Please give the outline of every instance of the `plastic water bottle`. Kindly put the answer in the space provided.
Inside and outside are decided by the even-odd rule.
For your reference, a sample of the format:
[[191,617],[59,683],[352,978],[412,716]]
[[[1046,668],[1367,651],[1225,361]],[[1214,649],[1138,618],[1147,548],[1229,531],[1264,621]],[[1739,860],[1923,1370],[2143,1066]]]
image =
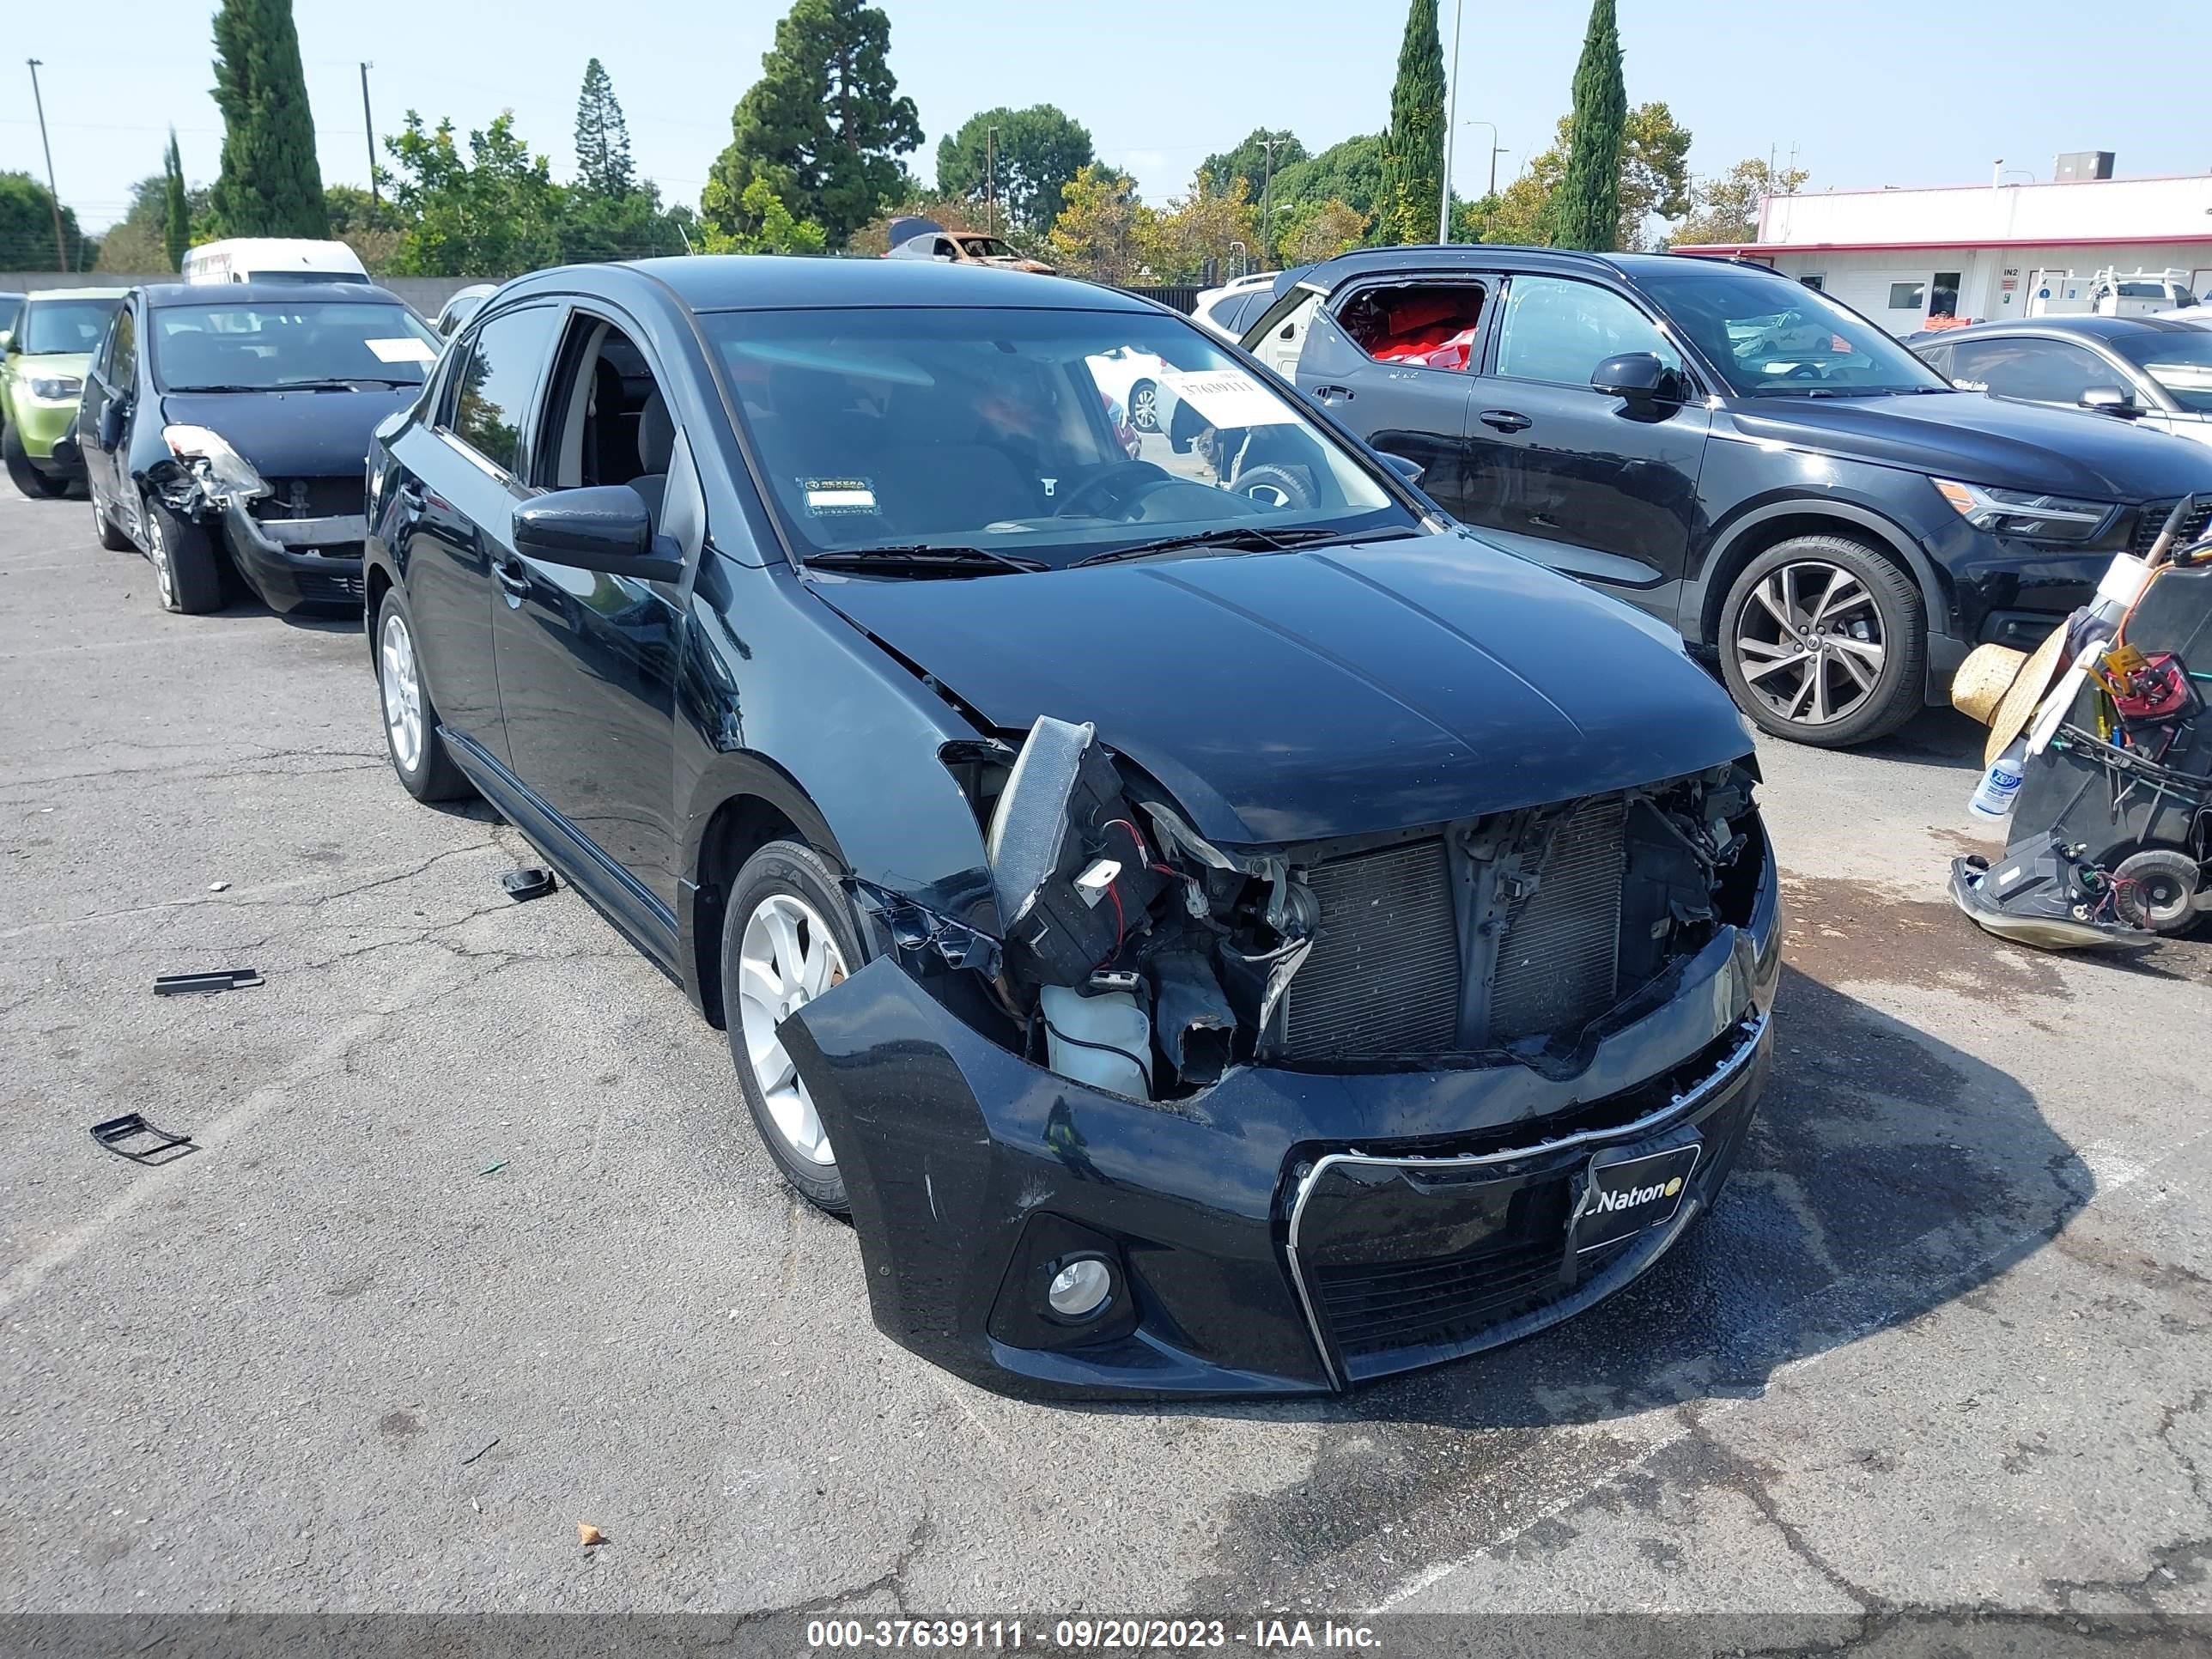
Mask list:
[[1975,817],[2000,821],[2011,814],[2022,779],[2027,741],[2016,738],[1988,769],[1968,803],[1969,810]]

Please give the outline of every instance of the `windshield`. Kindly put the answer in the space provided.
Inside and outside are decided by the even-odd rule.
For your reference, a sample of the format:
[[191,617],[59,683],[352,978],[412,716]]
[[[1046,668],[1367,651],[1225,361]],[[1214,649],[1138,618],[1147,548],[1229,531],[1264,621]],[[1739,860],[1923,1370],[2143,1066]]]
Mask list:
[[1889,392],[1948,389],[1943,380],[1881,328],[1788,277],[1697,258],[1642,266],[1635,273],[1637,283],[1662,306],[1673,325],[1697,345],[1740,395],[1863,395]]
[[1178,319],[1144,312],[949,308],[716,313],[701,318],[725,366],[773,496],[802,556],[886,548],[980,549],[1003,569],[1014,561],[1054,567],[1182,536],[1334,536],[1413,526],[1418,521],[1357,459],[1204,333]]
[[2212,413],[2212,334],[2192,327],[2171,330],[2130,331],[2107,342],[2159,384],[2182,410],[2197,413]]
[[152,361],[156,383],[165,392],[205,390],[271,390],[312,384],[420,385],[437,354],[438,340],[404,306],[395,303],[324,302],[290,305],[265,301],[167,307],[152,312]]
[[88,353],[94,349],[106,331],[111,317],[121,302],[119,297],[85,299],[38,299],[27,303],[21,349],[27,355]]

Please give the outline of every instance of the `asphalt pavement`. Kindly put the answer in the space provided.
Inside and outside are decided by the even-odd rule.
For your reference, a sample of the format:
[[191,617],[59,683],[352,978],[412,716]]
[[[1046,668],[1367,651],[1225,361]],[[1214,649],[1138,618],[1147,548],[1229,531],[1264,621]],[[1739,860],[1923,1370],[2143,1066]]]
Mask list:
[[[1832,1612],[1859,1630],[1917,1607],[2131,1614],[2207,1611],[2212,1545],[2212,945],[2171,943],[2122,961],[2045,956],[1984,939],[1942,896],[1948,859],[1990,844],[1966,817],[1978,732],[1947,711],[1857,755],[1764,745],[1765,799],[1793,914],[1774,1079],[1741,1164],[1711,1222],[1628,1293],[1521,1346],[1318,1405],[1065,1408],[1000,1399],[933,1370],[872,1329],[853,1236],[782,1187],[740,1106],[723,1038],[572,892],[516,905],[498,881],[529,849],[485,811],[421,807],[390,777],[359,625],[290,623],[243,604],[211,617],[162,615],[143,559],[98,549],[84,502],[27,502],[0,489],[0,1610],[1320,1611],[1323,1609]],[[157,1169],[101,1152],[87,1126],[133,1109],[202,1148]],[[252,966],[266,983],[215,997],[155,999],[156,974]]]

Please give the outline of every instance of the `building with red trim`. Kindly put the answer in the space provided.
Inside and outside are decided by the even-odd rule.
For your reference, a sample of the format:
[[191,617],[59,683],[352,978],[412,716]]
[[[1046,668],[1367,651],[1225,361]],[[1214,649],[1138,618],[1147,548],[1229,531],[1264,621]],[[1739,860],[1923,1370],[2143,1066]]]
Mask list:
[[2035,296],[2047,290],[2063,301],[2068,276],[2084,282],[2103,269],[2175,270],[2196,296],[2212,291],[2212,174],[2129,179],[2100,178],[1929,188],[1816,192],[1764,198],[1755,242],[1679,247],[1678,252],[1753,258],[1821,289],[1902,336],[1948,320],[1992,320],[2027,315]]

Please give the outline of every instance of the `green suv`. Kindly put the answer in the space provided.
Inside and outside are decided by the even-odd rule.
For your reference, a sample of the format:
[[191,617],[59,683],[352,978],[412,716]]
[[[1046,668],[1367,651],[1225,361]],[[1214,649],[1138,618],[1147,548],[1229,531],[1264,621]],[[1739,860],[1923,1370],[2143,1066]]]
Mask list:
[[53,445],[76,416],[88,364],[126,290],[118,289],[65,289],[33,291],[26,295],[12,330],[0,336],[0,453],[9,477],[20,492],[34,498],[60,496],[82,476],[82,466],[66,467],[52,459]]

